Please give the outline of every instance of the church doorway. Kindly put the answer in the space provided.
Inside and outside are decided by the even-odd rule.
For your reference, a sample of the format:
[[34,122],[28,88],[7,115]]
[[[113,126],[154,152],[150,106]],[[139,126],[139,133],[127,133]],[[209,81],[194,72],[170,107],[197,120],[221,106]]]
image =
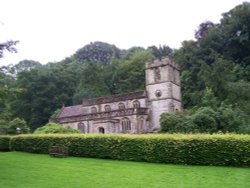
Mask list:
[[99,127],[98,130],[100,134],[105,134],[105,129],[103,127]]
[[77,126],[77,127],[80,132],[81,133],[85,133],[85,127],[84,123],[79,123]]

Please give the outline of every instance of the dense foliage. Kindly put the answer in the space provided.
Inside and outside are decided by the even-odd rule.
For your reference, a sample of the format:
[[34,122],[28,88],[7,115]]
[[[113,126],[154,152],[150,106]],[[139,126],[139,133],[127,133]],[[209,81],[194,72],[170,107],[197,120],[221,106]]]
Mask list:
[[250,2],[246,2],[223,14],[220,23],[216,24],[209,22],[205,22],[201,24],[195,34],[196,40],[188,41],[184,41],[181,48],[174,53],[176,62],[180,65],[181,73],[181,78],[183,98],[183,103],[185,108],[189,108],[200,104],[204,92],[207,87],[211,88],[218,100],[234,106],[239,107],[243,110],[249,112],[250,106],[250,54],[249,55],[250,47]]
[[10,149],[10,144],[9,146],[10,142],[11,136],[2,136],[1,134],[0,139],[0,151],[9,151]]
[[74,156],[114,159],[122,160],[141,161],[178,164],[201,165],[212,165],[235,166],[250,166],[250,135],[196,135],[167,134],[163,135],[23,135],[11,137],[10,146],[11,150],[38,153],[48,153],[50,146],[59,145],[69,146],[69,155]]
[[[0,75],[3,79],[1,84],[2,88],[6,87],[21,90],[12,96],[6,93],[4,98],[0,102],[0,116],[4,116],[6,121],[2,123],[3,126],[16,117],[25,119],[32,131],[47,123],[49,119],[54,113],[58,109],[65,105],[79,104],[84,99],[103,96],[120,93],[140,90],[144,89],[145,82],[144,63],[154,57],[151,49],[137,48],[133,48],[126,50],[118,50],[120,58],[110,52],[111,49],[118,49],[113,45],[98,42],[89,44],[81,50],[76,51],[79,56],[82,52],[86,55],[86,49],[88,49],[88,58],[81,61],[77,59],[76,54],[57,63],[49,63],[43,66],[37,62],[29,60],[25,60],[14,66],[6,66],[1,68]],[[96,50],[102,50],[102,58],[94,60],[89,57],[93,55]],[[105,53],[109,59],[103,59]],[[3,96],[5,92],[0,92]]]
[[[184,109],[188,111],[188,116],[176,114],[177,119],[184,118],[184,122],[178,126],[187,126],[183,132],[214,132],[219,130],[223,132],[249,132],[249,124],[238,126],[239,120],[231,121],[231,115],[237,119],[237,114],[250,114],[250,48],[250,2],[245,2],[222,15],[221,23],[213,23],[209,21],[200,24],[195,34],[195,40],[184,41],[180,49],[174,50],[165,45],[157,47],[152,45],[146,49],[139,47],[133,47],[126,50],[122,50],[113,45],[102,42],[93,42],[77,50],[75,54],[61,61],[42,65],[38,62],[31,60],[25,60],[16,65],[4,66],[0,68],[0,130],[7,126],[9,122],[18,117],[25,120],[32,131],[46,123],[56,110],[62,107],[81,103],[82,99],[142,90],[145,88],[145,80],[144,63],[153,58],[161,58],[165,56],[173,57],[179,65],[181,72],[181,80],[182,100]],[[0,59],[4,51],[15,52],[16,40],[0,44]],[[209,107],[217,114],[223,114],[221,119],[210,117],[201,110],[205,107]],[[207,94],[207,87],[215,97]],[[202,121],[206,121],[206,125],[201,125]]]
[[202,97],[200,105],[188,110],[184,112],[167,113],[163,113],[160,120],[161,128],[161,132],[178,133],[214,133],[218,132],[225,133],[229,132],[242,133],[246,133],[250,134],[250,118],[238,108],[232,107],[232,105],[227,105],[224,103],[220,103],[214,95],[211,89],[207,88],[205,90],[204,96]]
[[115,45],[111,45],[107,43],[101,42],[93,42],[95,43],[91,43],[78,50],[75,54],[76,59],[80,62],[98,62],[104,64],[104,65],[109,63],[110,62],[110,58],[114,57],[118,58],[120,56],[121,50],[116,47]]
[[218,132],[225,133],[229,132],[250,134],[250,125],[249,118],[244,114],[240,111],[234,110],[229,106],[223,106],[215,110],[209,107],[202,107],[196,110],[194,114],[186,113],[182,112],[172,113],[163,113],[161,116],[161,132],[176,133],[214,133]]
[[64,127],[58,124],[54,123],[47,123],[47,124],[41,127],[36,129],[34,132],[34,134],[48,134],[52,133],[55,134],[53,133],[68,134],[79,133],[79,131],[74,129],[70,127]]
[[29,133],[30,131],[30,129],[27,124],[25,120],[24,119],[16,118],[8,122],[4,121],[5,120],[0,121],[1,124],[0,129],[0,134],[22,134]]
[[4,52],[7,51],[12,53],[16,53],[17,52],[17,48],[16,50],[15,45],[20,41],[16,41],[10,40],[11,41],[7,41],[3,43],[0,43],[0,57],[1,59],[4,55]]

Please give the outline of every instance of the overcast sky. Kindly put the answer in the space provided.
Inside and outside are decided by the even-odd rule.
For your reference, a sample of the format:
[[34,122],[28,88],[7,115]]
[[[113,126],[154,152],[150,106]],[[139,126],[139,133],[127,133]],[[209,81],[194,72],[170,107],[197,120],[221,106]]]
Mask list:
[[227,12],[244,1],[242,0],[0,0],[0,43],[9,40],[18,40],[21,42],[17,45],[18,53],[14,54],[5,53],[5,57],[0,60],[0,66],[12,63],[17,63],[24,59],[29,59],[38,61],[44,64],[48,62],[59,61],[71,55],[78,49],[91,42],[100,41],[116,45],[118,48],[125,49],[135,46],[147,47],[151,45],[167,45],[173,48],[179,48],[182,41],[193,39],[194,33],[200,23],[209,20],[215,23],[219,22],[222,13]]

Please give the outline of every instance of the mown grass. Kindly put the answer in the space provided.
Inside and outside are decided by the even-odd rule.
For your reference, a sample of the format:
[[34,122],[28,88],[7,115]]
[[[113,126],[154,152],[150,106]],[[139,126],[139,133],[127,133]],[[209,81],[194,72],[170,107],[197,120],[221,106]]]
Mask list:
[[47,155],[41,154],[36,154],[17,152],[0,152],[0,188],[7,188],[74,188],[120,188],[143,188],[148,187],[153,188],[155,187],[164,188],[168,187],[179,188],[215,188],[246,188],[250,187],[250,168],[219,167],[205,166],[186,166],[176,165],[158,164],[138,162],[119,161],[72,157],[64,158],[52,158]]

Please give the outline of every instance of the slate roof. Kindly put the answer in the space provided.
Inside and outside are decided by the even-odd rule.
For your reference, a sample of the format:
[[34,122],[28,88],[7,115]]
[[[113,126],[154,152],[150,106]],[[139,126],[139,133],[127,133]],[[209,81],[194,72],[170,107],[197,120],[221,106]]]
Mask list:
[[76,106],[63,107],[60,112],[57,116],[57,118],[68,117],[81,115],[86,114],[88,113],[86,108],[82,108],[84,107],[81,105],[74,105]]
[[136,99],[145,98],[147,97],[146,92],[147,91],[138,91],[136,92],[127,93],[123,94],[119,94],[110,96],[108,96],[97,98],[90,99],[84,100],[82,101],[82,105],[85,106],[95,105],[100,104],[116,102],[130,100]]
[[81,105],[77,105],[65,107],[62,107],[61,111],[60,112],[57,116],[56,118],[60,118],[76,116],[82,115],[89,114],[89,113],[87,109],[82,107],[94,105],[101,104],[116,102],[130,100],[144,98],[148,97],[147,96],[145,91],[137,91],[139,92],[134,92],[130,93],[122,94],[115,95],[103,97],[90,99],[84,100],[83,101]]

